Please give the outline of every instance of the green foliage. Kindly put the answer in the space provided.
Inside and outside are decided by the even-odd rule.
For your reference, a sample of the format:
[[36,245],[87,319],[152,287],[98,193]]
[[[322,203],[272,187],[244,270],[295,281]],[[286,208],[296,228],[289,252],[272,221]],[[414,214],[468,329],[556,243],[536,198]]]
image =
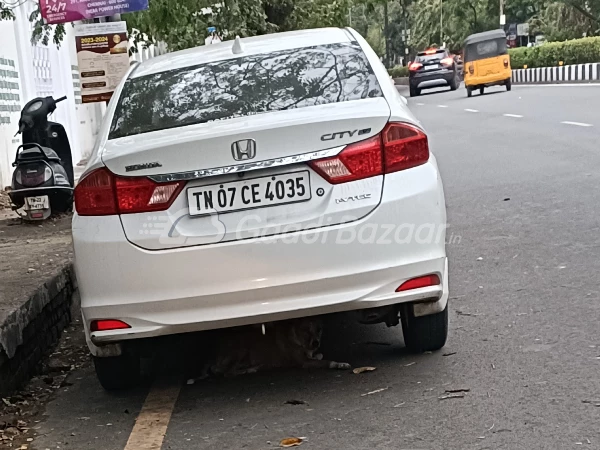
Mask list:
[[123,15],[130,29],[140,30],[135,39],[146,44],[161,41],[165,42],[172,51],[202,45],[207,35],[207,27],[214,26],[221,32],[225,32],[223,39],[231,39],[238,35],[242,37],[258,35],[274,32],[308,28],[347,25],[350,0],[225,0],[216,8],[214,0],[151,0],[149,10]]
[[51,37],[54,44],[59,47],[66,33],[64,24],[53,26],[45,24],[41,15],[39,4],[38,4],[36,9],[29,15],[29,21],[32,22],[33,28],[31,39],[32,44],[42,43],[44,45],[48,45]]
[[377,54],[377,55],[381,57],[385,54],[385,43],[384,30],[380,27],[375,26],[371,26],[368,30],[367,34],[365,38],[369,44]]
[[1,1],[0,2],[0,20],[9,20],[14,19],[14,15],[12,9],[10,8]]
[[572,64],[593,63],[600,62],[600,37],[585,38],[560,42],[552,42],[536,47],[511,49],[509,52],[511,59],[511,65],[513,69],[522,68],[525,64],[529,68],[558,66],[561,60],[565,65]]
[[394,78],[408,77],[409,73],[408,67],[406,66],[395,66],[395,67],[388,69],[388,74]]

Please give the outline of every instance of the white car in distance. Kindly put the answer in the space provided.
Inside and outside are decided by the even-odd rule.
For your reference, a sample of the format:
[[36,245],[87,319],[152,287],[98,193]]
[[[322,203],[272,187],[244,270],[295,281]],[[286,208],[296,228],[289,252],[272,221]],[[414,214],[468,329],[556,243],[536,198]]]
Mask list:
[[448,328],[448,265],[445,249],[446,212],[442,181],[425,132],[410,111],[373,50],[353,29],[320,29],[252,37],[171,53],[132,66],[111,100],[90,161],[76,189],[73,228],[76,271],[87,340],[101,385],[110,390],[131,386],[139,377],[141,344],[155,337],[354,310],[362,323],[402,324],[405,346],[416,352],[437,350],[445,345]]

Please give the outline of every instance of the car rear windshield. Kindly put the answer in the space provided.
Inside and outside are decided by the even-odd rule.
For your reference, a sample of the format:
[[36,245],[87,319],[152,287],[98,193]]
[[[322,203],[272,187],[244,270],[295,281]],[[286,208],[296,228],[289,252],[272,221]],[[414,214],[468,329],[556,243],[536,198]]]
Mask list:
[[437,51],[437,52],[429,54],[419,54],[417,57],[417,62],[422,63],[427,62],[433,60],[438,60],[443,58],[446,56],[446,52],[442,50]]
[[507,49],[506,40],[502,38],[470,44],[466,47],[465,54],[465,62],[469,62],[487,58],[495,57],[497,56],[507,54]]
[[271,112],[382,96],[381,88],[364,53],[358,43],[350,42],[301,48],[248,56],[156,73],[127,80],[117,104],[109,135],[111,139],[183,126]]

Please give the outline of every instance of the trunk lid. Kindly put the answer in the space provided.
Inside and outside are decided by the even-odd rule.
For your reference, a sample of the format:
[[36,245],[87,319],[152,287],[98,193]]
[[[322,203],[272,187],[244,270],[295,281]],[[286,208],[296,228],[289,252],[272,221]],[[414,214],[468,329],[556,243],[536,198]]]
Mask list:
[[[148,176],[156,180],[187,179],[186,185],[168,210],[162,212],[120,215],[127,239],[134,244],[149,250],[157,250],[227,242],[321,228],[360,219],[374,210],[380,202],[383,186],[383,175],[336,185],[331,185],[305,163],[309,160],[337,154],[346,145],[377,135],[387,124],[391,112],[383,96],[353,101],[288,110],[135,135],[107,141],[102,158],[109,170],[115,174],[127,176]],[[289,239],[304,239],[308,236],[295,234]],[[251,153],[239,159],[240,150]],[[226,200],[219,207],[220,195]]]

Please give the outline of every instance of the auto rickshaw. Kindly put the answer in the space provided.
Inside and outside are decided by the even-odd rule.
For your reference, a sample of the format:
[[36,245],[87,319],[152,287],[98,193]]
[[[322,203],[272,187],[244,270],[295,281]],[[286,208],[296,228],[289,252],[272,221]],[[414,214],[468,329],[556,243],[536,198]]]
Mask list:
[[483,94],[485,87],[500,85],[506,86],[507,91],[511,91],[511,79],[512,73],[510,63],[510,58],[507,52],[506,35],[503,30],[498,29],[471,35],[465,39],[463,56],[464,66],[464,81],[468,97],[472,97],[472,92],[477,89]]

